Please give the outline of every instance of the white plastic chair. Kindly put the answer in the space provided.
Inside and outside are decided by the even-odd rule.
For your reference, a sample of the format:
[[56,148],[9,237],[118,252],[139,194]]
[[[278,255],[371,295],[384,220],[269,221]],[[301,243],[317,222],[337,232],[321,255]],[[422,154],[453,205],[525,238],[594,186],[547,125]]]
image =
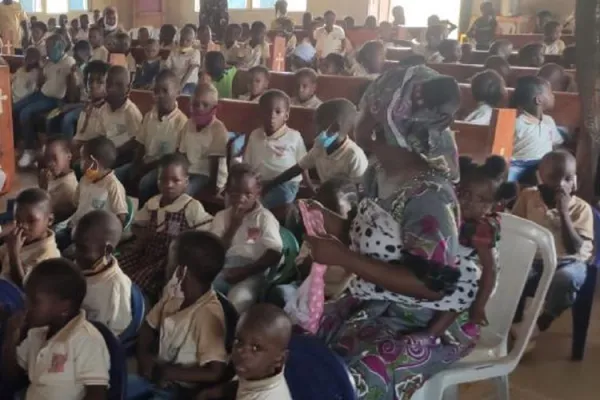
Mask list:
[[[494,379],[496,384],[498,399],[509,400],[508,375],[515,369],[524,352],[544,303],[545,297],[557,266],[556,253],[553,237],[549,231],[532,222],[507,214],[502,214],[501,229],[501,239],[499,245],[499,258],[500,268],[496,293],[488,302],[486,309],[489,325],[482,330],[480,340],[472,353],[432,378],[413,396],[413,400],[451,400],[458,399],[458,384],[489,379]],[[510,353],[507,352],[507,340],[517,306],[535,255],[538,249],[543,261],[543,273],[533,301],[527,309],[515,344]]]

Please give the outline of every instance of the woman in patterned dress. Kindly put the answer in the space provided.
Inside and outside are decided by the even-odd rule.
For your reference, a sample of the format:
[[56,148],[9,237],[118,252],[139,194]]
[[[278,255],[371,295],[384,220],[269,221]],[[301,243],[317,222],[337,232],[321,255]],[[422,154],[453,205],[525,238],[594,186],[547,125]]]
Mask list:
[[[360,400],[407,400],[432,376],[466,355],[473,348],[479,333],[477,326],[468,323],[468,309],[476,293],[474,273],[476,266],[461,252],[458,239],[459,208],[453,186],[458,179],[458,159],[456,145],[449,127],[460,102],[458,86],[453,78],[440,76],[424,65],[405,69],[401,68],[387,72],[371,85],[361,101],[360,116],[356,131],[357,141],[375,155],[375,161],[365,176],[366,198],[360,202],[356,216],[350,225],[323,209],[328,237],[308,237],[315,262],[340,265],[358,276],[350,288],[350,294],[326,306],[319,333],[331,347],[342,355],[355,379]],[[419,274],[417,269],[427,270],[431,271],[447,271],[450,266],[460,271],[458,279],[451,274]],[[344,231],[351,248],[335,238]],[[438,290],[441,296],[436,300],[430,296],[431,290]],[[416,270],[412,258],[423,260]],[[414,270],[414,277],[407,275],[406,270]]]
[[199,26],[206,25],[210,27],[214,35],[214,40],[219,41],[223,41],[225,30],[229,22],[228,5],[228,0],[201,0],[201,7],[199,17]]

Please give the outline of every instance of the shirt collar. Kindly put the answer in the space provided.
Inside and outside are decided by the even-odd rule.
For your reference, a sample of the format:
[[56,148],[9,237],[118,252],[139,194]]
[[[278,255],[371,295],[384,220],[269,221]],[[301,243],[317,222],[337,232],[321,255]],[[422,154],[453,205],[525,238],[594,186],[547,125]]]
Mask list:
[[55,239],[55,235],[52,230],[48,229],[47,231],[47,235],[45,238],[33,242],[23,246],[22,253],[24,253],[34,249],[41,248],[41,247],[46,248],[52,246],[56,247]]
[[176,101],[176,106],[173,111],[172,111],[168,114],[163,116],[162,120],[159,119],[159,115],[158,110],[156,106],[153,107],[152,112],[152,117],[158,121],[160,122],[169,121],[173,119],[178,115],[180,111],[178,105]]
[[286,383],[283,369],[279,374],[273,376],[262,380],[250,381],[240,378],[239,383],[239,391],[247,392],[268,391],[273,389]]
[[536,125],[540,125],[542,122],[543,118],[539,119],[535,116],[525,111],[522,111],[521,115],[522,119],[522,121],[528,124]]
[[[84,310],[80,310],[78,315],[76,316],[70,321],[52,337],[47,341],[47,345],[51,343],[64,343],[68,341],[86,321],[86,314]],[[45,338],[48,331],[49,330],[49,326],[38,328],[33,328],[40,334]]]
[[289,129],[286,123],[284,125],[272,134],[273,135],[268,136],[264,130],[263,128],[263,132],[267,140],[276,140],[282,137],[287,133]]

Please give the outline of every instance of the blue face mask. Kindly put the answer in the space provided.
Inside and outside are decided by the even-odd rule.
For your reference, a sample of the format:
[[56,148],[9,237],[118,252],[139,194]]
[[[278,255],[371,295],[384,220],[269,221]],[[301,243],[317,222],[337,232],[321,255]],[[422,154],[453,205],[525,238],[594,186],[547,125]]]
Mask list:
[[65,47],[61,42],[55,44],[48,54],[48,57],[50,61],[56,63],[60,61],[64,55]]
[[325,149],[328,149],[336,140],[339,136],[339,132],[329,136],[327,135],[328,131],[323,131],[316,137],[316,141],[322,145]]

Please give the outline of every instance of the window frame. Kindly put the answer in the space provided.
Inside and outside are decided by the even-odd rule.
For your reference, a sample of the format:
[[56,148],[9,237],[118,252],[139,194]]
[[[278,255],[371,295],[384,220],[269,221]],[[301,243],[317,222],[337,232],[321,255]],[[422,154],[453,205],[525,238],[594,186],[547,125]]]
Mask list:
[[[246,5],[242,8],[234,7],[236,8],[229,7],[230,10],[247,11],[268,10],[272,10],[274,6],[266,7],[255,6],[254,3],[260,4],[260,0],[244,0]],[[308,0],[288,0],[288,12],[306,12],[308,8]],[[201,0],[194,0],[194,11],[199,13]],[[303,7],[296,8],[293,3],[296,1],[301,1],[304,3]],[[228,5],[230,1],[228,0]]]

